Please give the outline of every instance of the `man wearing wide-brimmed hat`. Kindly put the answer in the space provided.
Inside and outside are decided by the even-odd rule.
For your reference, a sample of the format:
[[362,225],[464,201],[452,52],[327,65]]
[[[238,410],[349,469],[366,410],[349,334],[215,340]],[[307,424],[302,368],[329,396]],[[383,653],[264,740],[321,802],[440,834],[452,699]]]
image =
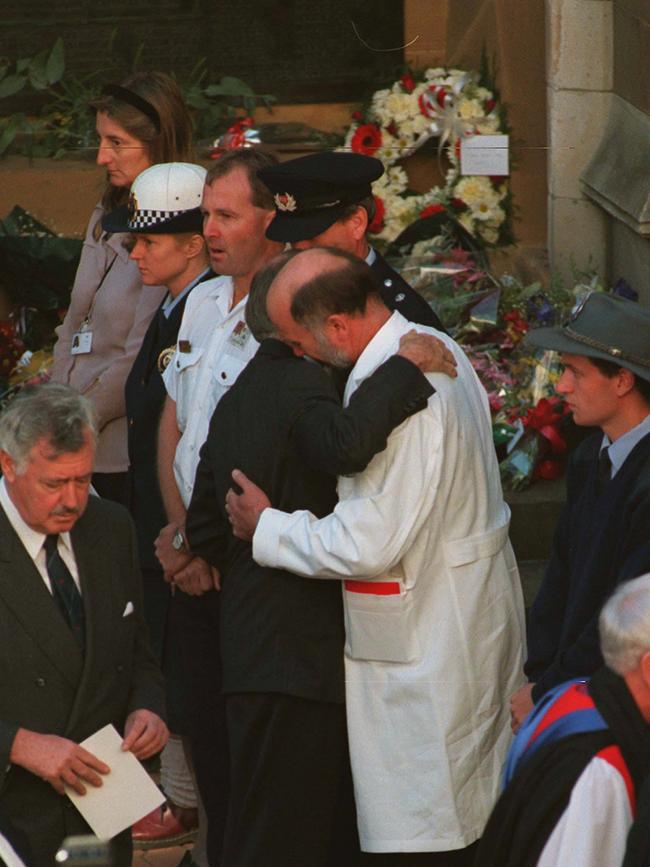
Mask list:
[[517,728],[534,703],[552,687],[571,678],[591,675],[603,663],[598,643],[597,619],[602,605],[618,584],[650,570],[650,315],[650,310],[611,294],[593,293],[576,309],[567,325],[535,330],[527,336],[528,345],[559,351],[565,369],[555,389],[565,400],[577,424],[601,429],[582,442],[571,457],[567,473],[567,503],[556,530],[551,558],[530,616],[526,670],[529,682],[511,698],[513,728]]

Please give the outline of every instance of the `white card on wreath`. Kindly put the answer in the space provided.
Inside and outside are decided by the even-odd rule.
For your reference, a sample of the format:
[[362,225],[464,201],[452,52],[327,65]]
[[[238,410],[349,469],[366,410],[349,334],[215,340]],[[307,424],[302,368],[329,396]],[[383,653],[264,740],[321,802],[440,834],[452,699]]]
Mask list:
[[460,157],[461,161],[461,175],[509,176],[509,135],[476,135],[461,139]]
[[66,793],[99,839],[110,839],[133,824],[165,801],[162,791],[157,787],[136,757],[130,752],[121,751],[122,738],[114,727],[109,724],[82,742],[82,746],[110,767],[110,773],[102,776],[103,786],[95,787],[86,783],[86,795],[80,795],[73,789],[66,787]]

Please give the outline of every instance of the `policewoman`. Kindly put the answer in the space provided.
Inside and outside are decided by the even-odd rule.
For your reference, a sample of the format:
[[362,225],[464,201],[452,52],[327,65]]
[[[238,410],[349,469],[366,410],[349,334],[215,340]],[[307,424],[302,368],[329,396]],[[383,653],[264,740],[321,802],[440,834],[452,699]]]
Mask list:
[[[143,583],[144,610],[153,648],[166,675],[169,729],[177,735],[185,734],[185,698],[178,666],[171,609],[171,586],[164,581],[162,569],[155,555],[154,541],[167,521],[158,485],[156,445],[159,419],[166,393],[162,375],[176,348],[177,336],[187,299],[196,285],[214,276],[210,268],[202,232],[201,202],[206,171],[203,167],[190,163],[174,162],[155,165],[139,174],[132,185],[129,203],[104,216],[103,227],[106,232],[130,234],[130,260],[137,266],[144,293],[150,287],[164,286],[165,295],[150,323],[125,385],[128,444],[127,502],[136,526]],[[170,809],[160,815],[146,817],[134,830],[134,840],[179,840],[196,825],[196,816]],[[166,790],[170,801],[177,807],[189,809],[195,800],[192,787],[187,797],[171,797],[174,787],[168,783]],[[163,781],[166,774],[173,744],[162,757]],[[183,790],[191,785],[182,770]],[[188,816],[186,828],[179,816]]]
[[202,234],[201,200],[206,171],[203,167],[188,163],[164,163],[146,169],[134,181],[129,203],[104,216],[103,225],[105,231],[131,233],[130,259],[136,264],[144,287],[164,286],[166,293],[151,321],[126,381],[125,394],[128,425],[128,472],[127,501],[137,529],[140,561],[144,578],[145,608],[153,646],[160,659],[164,640],[164,617],[170,593],[154,551],[154,541],[166,520],[157,480],[156,444],[159,419],[166,393],[161,376],[176,348],[177,335],[187,298],[196,285],[212,275]]

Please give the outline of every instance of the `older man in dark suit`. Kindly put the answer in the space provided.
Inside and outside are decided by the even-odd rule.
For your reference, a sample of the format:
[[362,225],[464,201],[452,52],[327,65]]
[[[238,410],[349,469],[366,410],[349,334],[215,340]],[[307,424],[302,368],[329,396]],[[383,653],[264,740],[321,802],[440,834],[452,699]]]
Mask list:
[[[168,736],[162,717],[164,701],[162,679],[148,645],[143,617],[135,538],[128,514],[119,505],[88,496],[97,436],[89,403],[67,386],[49,384],[23,390],[0,416],[0,623],[0,810],[29,843],[33,865],[51,865],[64,836],[89,832],[88,826],[64,793],[65,785],[84,795],[88,786],[98,786],[110,768],[78,743],[111,722],[124,733],[123,748],[144,759],[160,751]],[[129,829],[115,839],[116,864],[127,866],[132,861]]]

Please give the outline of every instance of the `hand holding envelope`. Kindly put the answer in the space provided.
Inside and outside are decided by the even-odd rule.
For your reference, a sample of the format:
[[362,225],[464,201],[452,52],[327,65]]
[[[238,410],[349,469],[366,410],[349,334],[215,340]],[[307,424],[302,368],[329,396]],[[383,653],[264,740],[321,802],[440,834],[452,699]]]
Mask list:
[[[129,827],[164,802],[164,796],[159,788],[155,785],[134,754],[125,746],[129,735],[123,740],[112,725],[107,725],[85,740],[80,746],[92,753],[110,768],[110,773],[102,778],[103,786],[89,788],[85,795],[81,795],[73,789],[66,787],[66,793],[99,839],[109,839]],[[137,725],[133,731],[141,731]]]

